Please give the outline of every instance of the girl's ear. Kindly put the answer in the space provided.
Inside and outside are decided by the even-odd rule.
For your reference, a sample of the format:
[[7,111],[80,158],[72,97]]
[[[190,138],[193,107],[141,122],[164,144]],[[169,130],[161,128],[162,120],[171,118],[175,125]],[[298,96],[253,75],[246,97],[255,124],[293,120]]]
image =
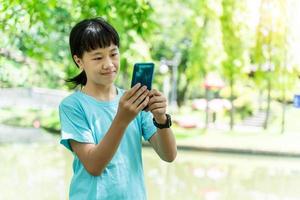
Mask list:
[[73,56],[74,60],[79,67],[81,71],[82,69],[83,71],[83,67],[82,58],[81,60],[78,56],[77,58],[77,55],[75,55]]

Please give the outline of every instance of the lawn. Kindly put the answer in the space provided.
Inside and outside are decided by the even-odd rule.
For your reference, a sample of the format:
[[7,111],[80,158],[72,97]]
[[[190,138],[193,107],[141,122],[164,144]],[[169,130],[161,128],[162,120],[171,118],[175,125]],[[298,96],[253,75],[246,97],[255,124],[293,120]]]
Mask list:
[[[206,137],[216,135],[219,139],[221,134],[224,137],[241,137],[246,138],[254,135],[262,137],[267,135],[272,136],[281,135],[281,114],[280,107],[274,107],[275,110],[272,110],[272,115],[267,131],[260,128],[242,127],[238,126],[233,129],[235,130],[229,130],[228,123],[228,117],[219,115],[215,124],[210,124],[209,129],[204,129],[205,113],[200,111],[195,111],[188,107],[184,107],[175,113],[172,113],[172,117],[174,122],[172,127],[177,139],[180,140],[191,139],[200,137]],[[22,127],[34,127],[38,128],[40,127],[52,132],[59,133],[59,128],[58,111],[52,109],[46,110],[42,110],[18,108],[4,108],[0,109],[0,124]],[[300,124],[298,121],[300,114],[300,109],[289,106],[286,112],[286,117],[285,132],[282,134],[295,135],[300,135]],[[196,121],[200,126],[193,128],[184,128],[177,123],[182,119]]]

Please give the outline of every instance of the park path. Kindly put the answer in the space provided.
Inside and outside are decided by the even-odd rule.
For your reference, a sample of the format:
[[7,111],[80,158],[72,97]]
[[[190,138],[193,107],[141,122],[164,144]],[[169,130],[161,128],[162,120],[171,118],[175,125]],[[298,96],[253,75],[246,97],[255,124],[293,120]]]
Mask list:
[[0,123],[0,144],[3,143],[13,143],[17,142],[24,143],[43,142],[54,142],[58,140],[58,137],[56,137],[52,135],[41,129],[31,128],[17,127],[2,125]]
[[53,108],[57,108],[62,99],[69,94],[69,92],[60,90],[49,89],[43,88],[1,88],[0,91],[0,108],[3,107],[14,107],[29,108],[42,109]]

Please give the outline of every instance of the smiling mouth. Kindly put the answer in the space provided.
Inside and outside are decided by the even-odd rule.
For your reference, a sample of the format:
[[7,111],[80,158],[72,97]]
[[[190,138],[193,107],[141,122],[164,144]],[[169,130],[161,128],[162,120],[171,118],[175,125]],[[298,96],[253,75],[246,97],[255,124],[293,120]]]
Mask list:
[[101,75],[112,75],[116,73],[115,71],[111,71],[113,72],[101,73]]

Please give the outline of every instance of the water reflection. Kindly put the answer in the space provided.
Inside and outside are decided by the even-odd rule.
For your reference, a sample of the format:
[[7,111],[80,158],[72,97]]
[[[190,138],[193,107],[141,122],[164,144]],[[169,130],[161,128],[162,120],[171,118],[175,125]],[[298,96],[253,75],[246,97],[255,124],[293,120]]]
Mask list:
[[160,163],[157,158],[151,156],[152,152],[148,150],[144,154],[145,166],[149,199],[203,199],[207,200],[218,199],[235,199],[239,200],[254,199],[300,199],[300,193],[298,186],[300,183],[300,160],[293,158],[265,157],[238,155],[191,152],[180,152],[175,163],[169,164]]
[[[143,152],[144,160],[146,184],[147,184],[149,200],[178,200],[186,199],[184,200],[202,199],[206,200],[221,199],[239,200],[256,199],[300,199],[300,192],[297,187],[300,185],[300,160],[293,158],[265,157],[238,155],[205,153],[185,151],[179,151],[177,159],[174,163],[168,164],[160,161],[152,149],[145,148]],[[41,144],[9,144],[0,146],[0,185],[2,186],[0,190],[0,199],[8,200],[13,199],[26,199],[30,200],[41,199],[46,200],[67,199],[67,194],[71,173],[71,155],[61,145],[53,144],[43,143]]]

